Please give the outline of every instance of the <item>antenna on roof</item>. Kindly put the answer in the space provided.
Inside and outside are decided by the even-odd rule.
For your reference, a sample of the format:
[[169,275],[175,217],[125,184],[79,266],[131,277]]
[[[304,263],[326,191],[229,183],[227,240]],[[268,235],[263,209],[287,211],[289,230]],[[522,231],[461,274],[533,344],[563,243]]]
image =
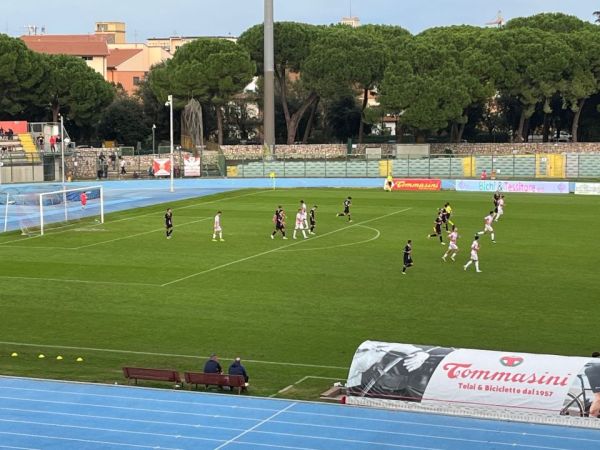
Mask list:
[[505,21],[502,15],[502,11],[498,11],[497,16],[494,20],[491,21],[486,23],[486,25],[494,25],[500,28],[501,27],[505,24]]

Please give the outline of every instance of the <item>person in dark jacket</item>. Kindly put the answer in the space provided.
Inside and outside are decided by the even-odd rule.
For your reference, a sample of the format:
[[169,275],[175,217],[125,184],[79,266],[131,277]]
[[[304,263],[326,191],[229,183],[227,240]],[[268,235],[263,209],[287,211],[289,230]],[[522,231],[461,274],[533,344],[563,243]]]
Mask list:
[[231,364],[228,370],[228,374],[231,375],[242,375],[244,378],[246,385],[248,385],[249,378],[245,368],[241,363],[241,359],[240,357],[236,357],[235,361]]
[[216,354],[212,354],[210,358],[205,364],[204,369],[204,373],[211,373],[222,374],[223,372],[221,365],[220,365],[218,356]]

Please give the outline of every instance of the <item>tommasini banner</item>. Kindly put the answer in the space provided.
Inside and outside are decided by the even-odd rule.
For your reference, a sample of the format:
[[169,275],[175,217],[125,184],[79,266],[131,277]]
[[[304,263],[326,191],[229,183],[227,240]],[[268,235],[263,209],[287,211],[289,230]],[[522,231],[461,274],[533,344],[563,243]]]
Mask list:
[[427,405],[451,404],[462,406],[526,410],[550,414],[564,414],[568,407],[570,414],[577,405],[573,400],[583,392],[587,392],[587,408],[593,400],[600,401],[600,358],[590,358],[449,348],[420,345],[366,341],[359,346],[353,359],[348,378],[347,389],[349,396],[371,397],[392,400],[415,401]]

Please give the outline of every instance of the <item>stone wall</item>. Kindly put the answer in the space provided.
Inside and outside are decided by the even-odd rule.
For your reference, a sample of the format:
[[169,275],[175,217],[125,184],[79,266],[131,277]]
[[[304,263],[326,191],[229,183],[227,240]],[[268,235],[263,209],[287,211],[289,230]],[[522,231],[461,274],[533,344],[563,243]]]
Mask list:
[[431,144],[431,154],[437,154],[446,153],[449,148],[453,154],[501,155],[516,154],[541,154],[584,153],[600,153],[600,143],[521,143],[517,144],[505,143],[463,143],[459,144]]

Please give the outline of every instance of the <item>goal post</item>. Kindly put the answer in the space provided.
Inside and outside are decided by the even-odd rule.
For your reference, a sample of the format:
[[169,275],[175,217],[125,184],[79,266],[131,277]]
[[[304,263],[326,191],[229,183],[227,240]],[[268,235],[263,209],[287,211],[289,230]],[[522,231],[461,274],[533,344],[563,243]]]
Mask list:
[[104,194],[102,186],[87,186],[85,187],[64,189],[48,192],[39,193],[39,227],[41,236],[46,231],[50,224],[75,222],[87,219],[93,219],[97,222],[104,223]]

